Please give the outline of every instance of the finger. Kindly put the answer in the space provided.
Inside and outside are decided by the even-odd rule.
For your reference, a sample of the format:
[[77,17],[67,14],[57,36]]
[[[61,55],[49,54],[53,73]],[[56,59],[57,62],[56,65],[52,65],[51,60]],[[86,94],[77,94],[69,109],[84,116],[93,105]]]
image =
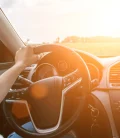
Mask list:
[[19,50],[21,50],[25,48],[26,47],[23,47],[19,48]]
[[29,47],[33,47],[31,48],[37,47],[33,45],[29,45]]
[[41,56],[39,55],[37,55],[38,61],[41,59]]
[[35,58],[36,62],[40,60],[40,55],[34,55],[34,60]]
[[19,48],[20,51],[22,48]]
[[36,54],[40,53],[38,49],[39,47],[38,46],[34,46],[33,49],[34,54]]

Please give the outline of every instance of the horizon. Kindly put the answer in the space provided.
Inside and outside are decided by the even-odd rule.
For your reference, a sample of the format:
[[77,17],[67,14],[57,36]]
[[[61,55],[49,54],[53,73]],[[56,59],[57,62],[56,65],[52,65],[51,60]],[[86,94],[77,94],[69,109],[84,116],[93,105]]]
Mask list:
[[[54,41],[52,42],[47,42],[49,41],[44,42],[40,42],[36,43],[38,42],[33,42],[29,40],[28,42],[27,40],[23,42],[26,43],[27,45],[27,43],[31,45],[32,44],[36,44],[34,45],[39,44],[37,45],[41,44],[45,44],[49,43],[47,44],[58,43],[64,43],[62,44],[69,43],[120,43],[120,37],[105,36],[94,36],[86,37],[80,36],[82,37],[78,36],[68,36],[63,39],[61,40],[59,37],[59,42]],[[64,40],[68,37],[78,37],[79,42],[78,40],[78,42],[64,42]],[[86,38],[86,41],[82,41],[82,39],[80,42],[81,37],[82,38]],[[93,41],[88,41],[91,39]],[[103,39],[104,40],[101,39],[102,37]],[[94,39],[96,40],[93,40]]]

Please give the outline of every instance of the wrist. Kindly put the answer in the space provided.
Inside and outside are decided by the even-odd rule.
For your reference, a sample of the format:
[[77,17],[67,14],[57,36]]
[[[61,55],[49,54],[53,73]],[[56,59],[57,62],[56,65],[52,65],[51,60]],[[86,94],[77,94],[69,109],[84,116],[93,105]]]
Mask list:
[[26,67],[26,65],[22,62],[19,62],[15,63],[15,66],[21,71],[23,71]]

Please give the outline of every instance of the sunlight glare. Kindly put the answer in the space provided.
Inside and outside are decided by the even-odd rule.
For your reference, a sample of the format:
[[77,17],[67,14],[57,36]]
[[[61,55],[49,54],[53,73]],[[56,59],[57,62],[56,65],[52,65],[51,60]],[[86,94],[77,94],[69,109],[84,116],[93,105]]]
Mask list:
[[21,36],[23,40],[30,38],[32,43],[33,42],[38,43],[46,41],[47,42],[52,42],[56,39],[55,38],[59,36],[62,39],[66,37],[67,36],[75,35],[76,36],[84,37],[89,36],[87,37],[94,36],[105,36],[120,37],[120,20],[119,16],[120,10],[119,6],[120,4],[120,0],[33,0],[18,0],[19,2],[15,1],[17,2],[11,8],[5,9],[4,10],[10,21],[17,31],[20,36]]

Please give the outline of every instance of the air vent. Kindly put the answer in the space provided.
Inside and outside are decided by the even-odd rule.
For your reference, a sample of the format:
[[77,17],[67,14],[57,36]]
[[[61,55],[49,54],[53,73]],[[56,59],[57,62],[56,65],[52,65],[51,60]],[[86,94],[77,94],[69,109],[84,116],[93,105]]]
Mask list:
[[109,77],[109,82],[111,86],[120,86],[120,62],[114,65],[110,68]]

